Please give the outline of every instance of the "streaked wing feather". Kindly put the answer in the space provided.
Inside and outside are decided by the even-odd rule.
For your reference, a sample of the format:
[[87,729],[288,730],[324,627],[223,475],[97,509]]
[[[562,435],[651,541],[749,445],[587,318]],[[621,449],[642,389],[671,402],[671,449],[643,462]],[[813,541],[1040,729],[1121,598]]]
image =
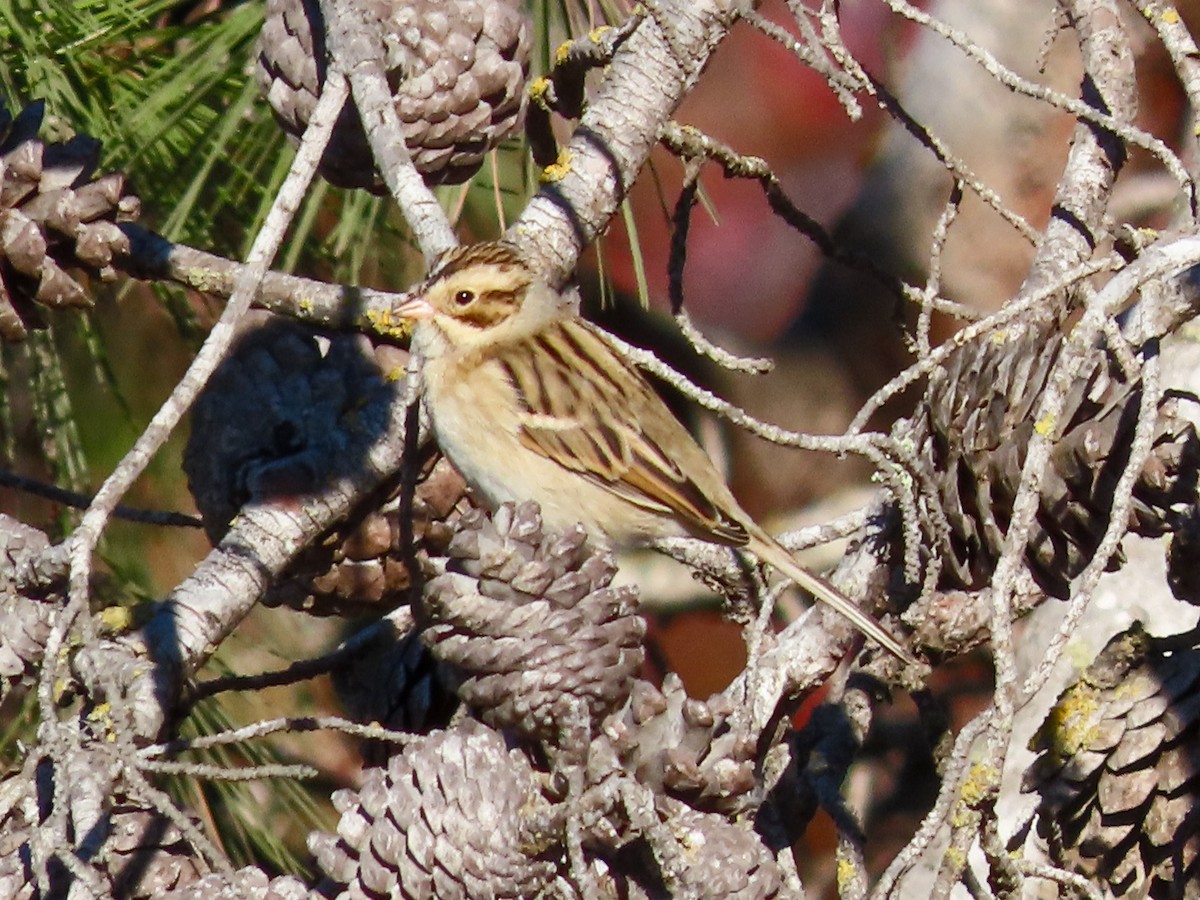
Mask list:
[[[698,485],[642,426],[648,416],[670,415],[645,381],[620,358],[604,359],[615,354],[603,339],[580,322],[563,322],[529,339],[538,346],[517,346],[500,359],[525,409],[520,436],[523,444],[566,468],[580,473],[643,509],[677,517],[692,531],[731,545],[744,545],[750,538],[744,526]],[[675,439],[692,440],[673,417],[661,426]],[[610,413],[602,420],[595,411],[604,408]],[[704,453],[693,446],[689,452]]]

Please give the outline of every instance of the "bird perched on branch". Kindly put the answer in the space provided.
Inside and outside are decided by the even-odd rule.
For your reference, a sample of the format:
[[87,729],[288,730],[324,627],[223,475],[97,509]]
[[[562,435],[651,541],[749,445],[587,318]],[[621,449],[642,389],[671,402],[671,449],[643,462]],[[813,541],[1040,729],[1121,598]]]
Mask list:
[[494,241],[450,250],[397,313],[413,323],[413,344],[423,357],[424,396],[439,447],[489,506],[526,500],[538,501],[547,527],[568,527],[579,521],[590,535],[620,546],[643,545],[661,538],[687,536],[747,550],[850,620],[856,628],[906,662],[916,661],[898,640],[829,583],[803,568],[741,508],[709,458],[639,373],[596,327],[579,318],[563,296],[536,275],[510,245]]

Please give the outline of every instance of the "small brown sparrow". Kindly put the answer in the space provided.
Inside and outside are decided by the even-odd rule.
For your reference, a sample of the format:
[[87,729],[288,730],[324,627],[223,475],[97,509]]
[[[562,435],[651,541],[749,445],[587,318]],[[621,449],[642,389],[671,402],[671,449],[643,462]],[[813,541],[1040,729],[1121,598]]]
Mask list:
[[457,248],[444,255],[412,298],[398,308],[399,315],[413,322],[413,346],[423,355],[423,395],[439,447],[489,506],[532,499],[540,504],[545,524],[562,529],[580,521],[589,534],[620,546],[643,545],[664,537],[688,536],[749,551],[849,619],[856,628],[908,663],[916,661],[900,642],[838,590],[805,569],[742,510],[711,461],[635,368],[613,347],[602,331],[579,317],[562,295],[532,273],[514,248],[498,241]]

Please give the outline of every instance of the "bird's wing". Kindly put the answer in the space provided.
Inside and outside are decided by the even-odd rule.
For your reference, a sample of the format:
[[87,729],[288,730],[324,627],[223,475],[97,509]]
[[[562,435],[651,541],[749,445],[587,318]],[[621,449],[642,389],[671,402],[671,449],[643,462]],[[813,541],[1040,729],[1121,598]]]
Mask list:
[[688,530],[707,539],[731,545],[744,545],[750,537],[735,513],[738,508],[706,455],[639,374],[595,331],[580,320],[568,320],[546,328],[506,349],[498,358],[517,394],[522,414],[520,437],[525,446],[604,487],[641,508],[677,518]]

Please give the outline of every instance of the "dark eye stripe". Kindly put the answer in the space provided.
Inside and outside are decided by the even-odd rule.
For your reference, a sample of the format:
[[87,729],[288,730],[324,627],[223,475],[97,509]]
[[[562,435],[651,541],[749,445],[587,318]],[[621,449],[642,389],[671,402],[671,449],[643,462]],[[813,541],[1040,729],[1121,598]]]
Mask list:
[[451,314],[457,319],[469,325],[479,328],[486,328],[497,324],[509,316],[515,301],[515,294],[510,291],[489,291],[482,294],[469,306],[452,309]]

